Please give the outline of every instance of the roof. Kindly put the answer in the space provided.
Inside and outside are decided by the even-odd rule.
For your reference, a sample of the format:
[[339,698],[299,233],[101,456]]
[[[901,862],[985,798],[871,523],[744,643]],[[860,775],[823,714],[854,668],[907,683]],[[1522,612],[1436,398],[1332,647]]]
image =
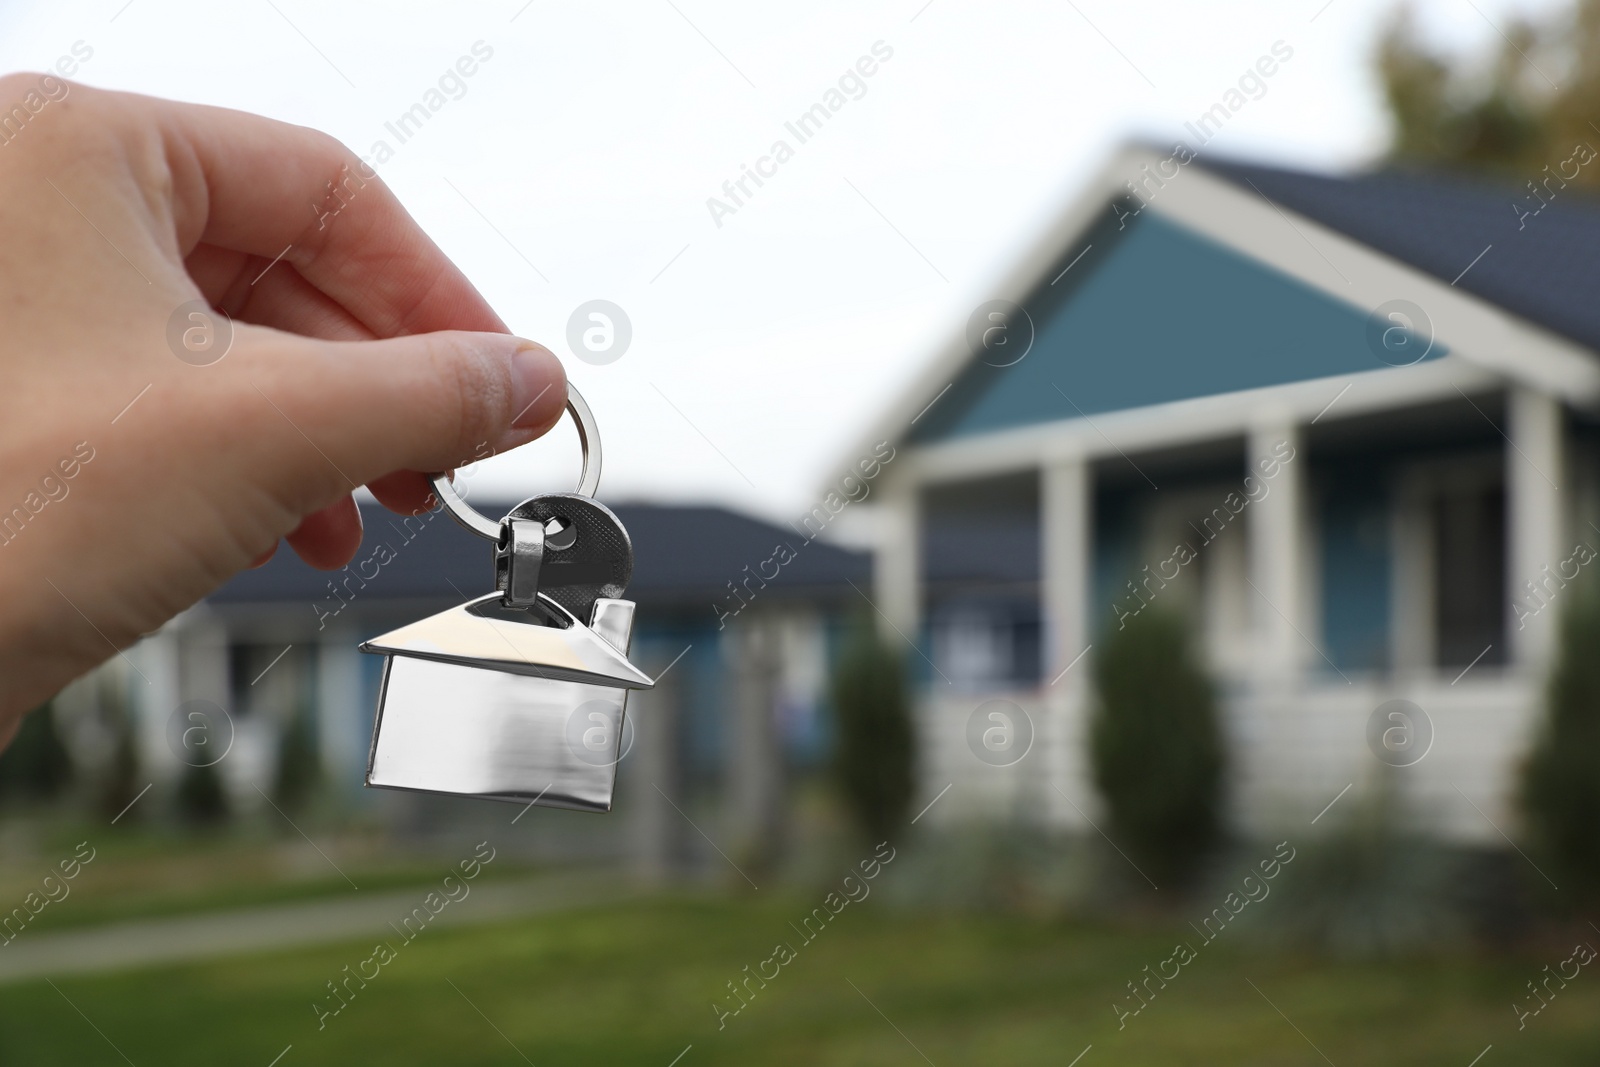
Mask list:
[[[955,308],[933,356],[860,439],[907,441],[914,456],[895,468],[895,478],[928,481],[1034,467],[1054,455],[1104,456],[1247,432],[1261,419],[1313,422],[1345,385],[1356,384],[1333,417],[1341,419],[1514,384],[1600,411],[1600,304],[1588,298],[1600,277],[1584,246],[1600,235],[1600,203],[1564,188],[1545,205],[1491,182],[1415,172],[1336,177],[1163,153],[1135,143],[1113,153],[979,294],[990,299],[968,314]],[[989,347],[983,313],[1008,301],[1026,311],[1038,337],[1027,358],[993,373],[988,365],[1008,363]],[[1258,266],[1256,309],[1241,311],[1231,297],[1227,327],[1218,334],[1217,303],[1192,312],[1197,293],[1215,290],[1220,271],[1239,273],[1239,258]],[[1109,267],[1149,275],[1142,306],[1121,291],[1122,323],[1108,322],[1091,275]],[[1346,322],[1314,321],[1292,336],[1279,314],[1307,290],[1346,308]],[[1421,323],[1433,355],[1413,365],[1393,360],[1392,324]],[[1055,348],[1056,365],[1086,379],[1088,405],[1059,378],[1044,380],[1027,364]],[[1280,369],[1261,361],[1250,332],[1264,313],[1283,346]],[[1160,345],[1164,317],[1210,330]],[[1173,353],[1199,349],[1195,367],[1158,366]],[[1169,250],[1191,259],[1183,278],[1174,278]],[[1265,273],[1301,291],[1287,301],[1283,285],[1258,284]],[[1128,363],[1129,367],[1080,368],[1083,360]],[[1068,309],[1057,329],[1039,311]],[[1354,321],[1366,336],[1348,347]],[[861,447],[841,452],[840,472]],[[1336,367],[1353,353],[1369,363]],[[1076,315],[1065,289],[1083,297]]]
[[[770,581],[771,595],[855,596],[849,583],[864,587],[871,577],[869,555],[806,538],[791,530],[719,507],[610,504],[631,536],[636,562],[626,596],[644,605],[711,605],[731,594],[727,584],[759,571],[781,543],[795,554]],[[333,573],[314,570],[285,548],[264,567],[237,575],[208,599],[215,604],[332,603],[336,587],[375,600],[433,599],[456,602],[493,590],[492,548],[486,541],[465,531],[438,511],[405,519],[371,503],[360,507],[365,529],[362,546],[349,566]]]
[[1450,173],[1388,170],[1344,178],[1201,158],[1197,162],[1219,176],[1254,189],[1270,199],[1410,265],[1600,352],[1600,210],[1600,198],[1560,185],[1559,177],[1539,194],[1550,201],[1546,206],[1526,187]]

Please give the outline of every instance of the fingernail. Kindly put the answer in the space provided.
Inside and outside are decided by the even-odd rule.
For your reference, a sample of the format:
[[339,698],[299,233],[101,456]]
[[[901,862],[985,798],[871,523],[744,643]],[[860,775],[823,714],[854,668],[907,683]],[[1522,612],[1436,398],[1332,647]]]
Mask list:
[[512,426],[516,429],[530,429],[548,426],[558,419],[566,404],[566,380],[564,370],[556,356],[544,347],[528,342],[514,354],[512,362],[512,392],[515,410]]

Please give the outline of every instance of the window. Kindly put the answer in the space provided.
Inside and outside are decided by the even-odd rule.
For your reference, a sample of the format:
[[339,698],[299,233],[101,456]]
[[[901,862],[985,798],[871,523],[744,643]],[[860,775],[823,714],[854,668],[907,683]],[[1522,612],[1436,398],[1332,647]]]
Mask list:
[[1505,502],[1502,484],[1443,487],[1431,505],[1434,540],[1434,619],[1436,664],[1441,667],[1464,667],[1482,655],[1484,664],[1505,662],[1505,561],[1506,555]]
[[1037,471],[940,485],[924,489],[921,546],[930,659],[938,673],[931,680],[970,691],[1032,687],[1040,682],[1040,525]]

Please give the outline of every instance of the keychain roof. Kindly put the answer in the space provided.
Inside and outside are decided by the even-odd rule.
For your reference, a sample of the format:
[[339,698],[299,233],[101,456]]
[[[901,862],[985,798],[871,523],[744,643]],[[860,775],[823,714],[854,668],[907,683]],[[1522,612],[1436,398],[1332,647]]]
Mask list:
[[653,689],[654,681],[635,667],[622,652],[547,596],[540,595],[540,606],[562,625],[544,625],[530,619],[527,612],[501,608],[501,593],[492,593],[367,641],[360,646],[362,652],[409,656],[564,681],[608,685],[631,689]]
[[[600,567],[599,583],[552,591],[553,597],[538,588],[545,551],[545,526],[556,514],[537,507],[541,498],[526,501],[499,523],[486,518],[461,499],[446,472],[432,477],[433,490],[448,513],[466,529],[499,545],[498,557],[531,555],[519,565],[533,581],[521,599],[515,599],[515,587],[522,583],[508,570],[500,574],[503,592],[491,593],[362,643],[362,652],[413,657],[554,680],[635,689],[652,689],[655,683],[628,660],[625,651],[576,616],[570,605],[589,615],[602,600],[622,594],[632,562],[615,573]],[[577,494],[557,494],[542,499],[565,501],[577,526],[569,531],[606,544],[609,522],[610,542],[632,551],[614,515],[591,499],[598,486],[601,465],[600,442],[592,413],[578,391],[569,385],[567,410],[572,414],[584,456]],[[522,544],[502,528],[519,519],[532,540]],[[519,561],[504,557],[499,561],[510,567]],[[590,622],[603,629],[598,612]],[[588,574],[593,566],[573,568]],[[577,599],[564,594],[576,591]]]

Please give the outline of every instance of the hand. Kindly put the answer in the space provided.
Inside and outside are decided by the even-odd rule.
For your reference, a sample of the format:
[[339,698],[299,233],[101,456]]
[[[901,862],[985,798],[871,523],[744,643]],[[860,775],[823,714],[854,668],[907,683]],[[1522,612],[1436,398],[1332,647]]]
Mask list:
[[[560,419],[566,400],[565,374],[550,351],[507,335],[505,326],[359,158],[326,135],[246,114],[69,86],[45,75],[0,77],[0,115],[32,102],[20,134],[0,134],[0,403],[0,745],[25,711],[205,596],[243,568],[266,561],[282,537],[314,567],[336,568],[351,560],[362,536],[352,490],[363,484],[393,510],[412,515],[431,506],[424,471],[448,469],[488,448],[500,452],[542,435]],[[217,308],[233,321],[231,349],[211,363],[229,327]]]

